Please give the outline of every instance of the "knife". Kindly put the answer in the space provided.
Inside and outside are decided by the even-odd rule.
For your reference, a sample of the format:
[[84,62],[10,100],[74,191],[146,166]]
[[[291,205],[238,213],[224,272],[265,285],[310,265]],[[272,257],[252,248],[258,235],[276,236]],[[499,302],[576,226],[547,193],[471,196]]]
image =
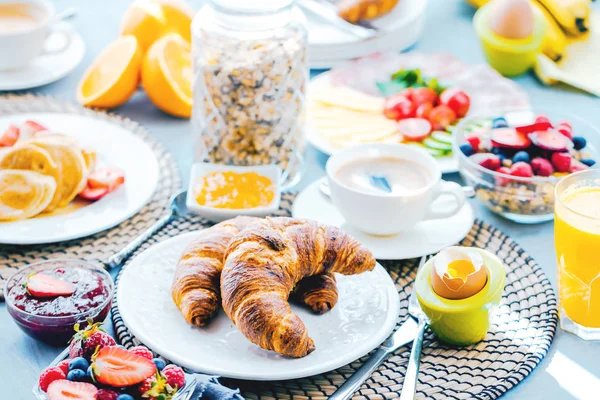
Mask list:
[[339,17],[334,8],[326,5],[316,0],[299,0],[298,5],[316,16],[325,20],[334,26],[357,37],[364,39],[368,39],[377,35],[377,30],[353,24]]
[[392,354],[401,347],[408,343],[412,342],[417,332],[418,326],[414,319],[409,316],[405,322],[389,337],[382,344],[356,372],[328,399],[331,400],[344,400],[349,399],[382,363]]

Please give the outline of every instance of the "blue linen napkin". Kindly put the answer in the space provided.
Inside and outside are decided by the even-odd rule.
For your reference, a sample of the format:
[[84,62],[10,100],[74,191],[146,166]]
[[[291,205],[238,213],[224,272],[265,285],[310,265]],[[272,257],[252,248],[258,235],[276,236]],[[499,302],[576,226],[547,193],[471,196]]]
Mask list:
[[197,400],[197,399],[208,400],[244,400],[240,393],[239,389],[231,389],[220,384],[217,377],[203,374],[196,374],[192,375],[196,378],[196,388],[190,399]]

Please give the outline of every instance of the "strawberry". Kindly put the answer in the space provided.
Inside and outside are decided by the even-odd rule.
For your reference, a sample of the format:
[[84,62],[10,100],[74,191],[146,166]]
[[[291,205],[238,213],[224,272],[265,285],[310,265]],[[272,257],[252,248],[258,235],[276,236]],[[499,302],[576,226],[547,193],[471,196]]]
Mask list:
[[19,128],[12,124],[8,126],[8,127],[0,137],[0,147],[10,147],[14,145],[18,140],[20,136],[20,132]]
[[[500,186],[504,186],[510,183],[512,179],[505,177],[495,177],[496,184]],[[504,166],[500,167],[495,172],[504,174],[509,175],[511,175],[511,170],[508,168]]]
[[106,389],[99,389],[97,394],[96,396],[96,400],[116,400],[119,396],[120,394],[112,390]]
[[[75,328],[76,333],[71,340],[69,348],[69,358],[84,357],[89,361],[96,350],[96,346],[102,345],[103,346],[111,346],[115,344],[114,340],[100,328],[100,323],[94,324],[92,320],[88,320],[88,326],[84,329],[80,329],[80,324],[76,324],[74,328]],[[100,335],[93,340],[97,343],[91,343],[86,346],[85,344],[92,336],[100,331],[105,339],[100,340]]]
[[32,296],[40,298],[63,296],[71,295],[75,290],[75,286],[68,282],[63,281],[59,279],[43,273],[38,273],[29,276],[26,283],[27,289]]
[[476,134],[471,134],[467,136],[466,135],[465,139],[472,147],[475,152],[477,152],[481,143],[481,138]]
[[28,120],[23,123],[20,128],[21,135],[25,139],[31,138],[33,136],[37,133],[43,131],[47,131],[48,129],[42,125],[34,121],[30,120]]
[[552,154],[551,159],[552,164],[557,172],[569,172],[571,164],[572,157],[567,153],[563,153],[557,152]]
[[71,360],[69,359],[67,359],[62,361],[55,367],[62,369],[61,370],[64,372],[65,376],[68,374],[69,370],[69,364]]
[[57,380],[62,380],[66,379],[66,375],[61,368],[57,367],[49,367],[43,371],[40,375],[39,380],[39,386],[45,393],[51,383]]
[[153,355],[151,351],[145,347],[143,346],[136,346],[129,350],[131,353],[136,354],[151,361],[153,360]]
[[563,122],[558,125],[557,130],[559,133],[571,140],[573,136],[572,135],[572,129],[570,125],[570,124]]
[[534,176],[532,168],[528,163],[522,162],[517,162],[512,165],[512,166],[510,170],[510,174],[514,176],[523,177],[530,177]]
[[125,178],[124,173],[121,169],[113,167],[102,167],[91,173],[88,177],[87,184],[88,188],[93,189],[106,188],[109,193],[113,191],[125,182]]
[[551,176],[554,171],[552,164],[545,158],[538,157],[531,160],[531,165],[536,175],[546,177]]
[[183,369],[180,367],[172,364],[165,367],[161,372],[161,373],[166,380],[169,385],[175,388],[182,388],[185,384],[185,375]]
[[98,389],[93,385],[89,383],[76,382],[65,380],[56,380],[48,388],[48,400],[96,400]]
[[115,340],[111,336],[106,333],[102,331],[97,332],[93,333],[83,342],[82,348],[83,352],[83,357],[89,360],[95,352],[105,347],[111,346],[115,346],[116,344]]
[[125,387],[139,384],[149,377],[155,374],[157,370],[155,364],[151,361],[138,355],[116,346],[103,347],[95,356],[92,367],[97,382],[116,387]]
[[109,192],[108,188],[94,188],[86,187],[83,191],[78,194],[81,197],[87,200],[94,201],[98,200],[105,196],[105,195],[109,193]]

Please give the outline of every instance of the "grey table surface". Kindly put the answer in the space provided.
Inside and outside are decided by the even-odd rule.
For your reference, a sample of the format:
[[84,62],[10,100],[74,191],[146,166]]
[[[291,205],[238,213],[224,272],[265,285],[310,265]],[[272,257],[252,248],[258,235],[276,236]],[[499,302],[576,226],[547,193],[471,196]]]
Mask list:
[[[509,399],[553,399],[600,398],[600,342],[586,342],[559,329],[556,333],[553,345],[548,355],[531,375],[503,397]],[[0,374],[4,381],[0,394],[1,399],[33,399],[31,390],[40,372],[62,350],[36,341],[24,335],[11,320],[4,304],[0,302]],[[71,75],[57,82],[28,92],[54,96],[61,100],[75,101],[75,88],[84,70],[104,47],[117,36],[120,19],[129,2],[121,0],[54,0],[58,11],[73,6],[79,7],[79,14],[72,24],[83,36],[87,47],[84,61]],[[414,49],[427,52],[445,52],[458,56],[466,63],[483,63],[484,58],[471,24],[473,10],[461,0],[431,0],[428,6],[425,32]],[[142,93],[136,93],[128,103],[113,111],[142,124],[174,154],[181,170],[182,178],[187,181],[192,160],[191,147],[192,140],[188,121],[170,117],[157,110]],[[516,224],[494,215],[473,201],[476,216],[496,226],[516,240],[543,268],[553,285],[556,281],[552,223],[529,226]],[[600,125],[600,100],[564,86],[546,87],[539,83],[533,75],[525,75],[515,79],[528,93],[533,104],[557,107],[584,117],[594,124]],[[309,147],[306,153],[306,171],[299,190],[323,175],[326,157]],[[201,1],[192,1],[193,6],[198,9]],[[446,179],[459,180],[459,176],[451,175]]]

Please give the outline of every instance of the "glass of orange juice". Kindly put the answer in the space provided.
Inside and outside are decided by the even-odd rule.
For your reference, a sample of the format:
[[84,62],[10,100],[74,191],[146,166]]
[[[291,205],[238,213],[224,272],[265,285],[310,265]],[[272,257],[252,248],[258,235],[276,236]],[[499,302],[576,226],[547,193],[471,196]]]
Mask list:
[[587,340],[600,340],[600,169],[590,169],[564,177],[555,187],[555,244],[557,259],[557,272],[559,295],[560,324],[562,329],[573,333]]

